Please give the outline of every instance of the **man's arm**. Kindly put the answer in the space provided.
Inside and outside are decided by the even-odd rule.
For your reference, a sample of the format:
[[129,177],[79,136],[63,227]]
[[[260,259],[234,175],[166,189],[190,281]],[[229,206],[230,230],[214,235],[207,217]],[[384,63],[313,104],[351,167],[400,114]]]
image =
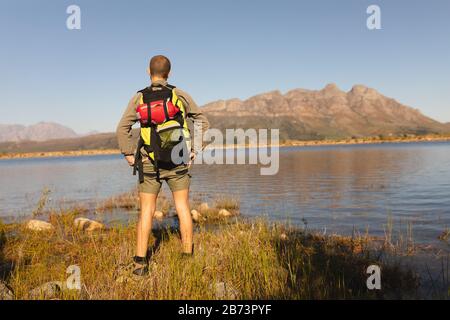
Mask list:
[[135,147],[132,138],[132,127],[136,122],[138,120],[136,114],[136,108],[139,103],[141,96],[139,92],[130,100],[126,109],[117,127],[116,132],[119,148],[121,152],[126,158],[130,165],[134,165],[134,152]]
[[[194,125],[194,131],[193,136],[199,139],[201,135],[204,135],[207,130],[208,130],[210,126],[209,122],[207,118],[195,102],[190,95],[183,91],[177,88],[176,92],[178,96],[182,101],[185,107],[187,115],[193,121]],[[193,143],[193,152],[197,153],[201,151],[205,148],[207,144],[201,138],[202,144],[198,146]]]

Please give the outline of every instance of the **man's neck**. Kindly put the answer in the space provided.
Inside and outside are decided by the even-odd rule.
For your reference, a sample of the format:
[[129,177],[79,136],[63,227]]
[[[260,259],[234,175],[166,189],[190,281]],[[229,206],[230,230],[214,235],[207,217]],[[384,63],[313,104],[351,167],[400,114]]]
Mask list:
[[157,82],[165,82],[168,80],[161,77],[151,77],[151,81],[152,83]]

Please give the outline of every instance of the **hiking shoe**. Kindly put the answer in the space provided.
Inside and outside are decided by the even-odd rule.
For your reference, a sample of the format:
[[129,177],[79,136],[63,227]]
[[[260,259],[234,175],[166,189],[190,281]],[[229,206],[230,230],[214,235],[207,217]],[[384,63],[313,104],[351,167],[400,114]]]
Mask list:
[[182,252],[181,254],[182,258],[192,258],[194,255],[194,245],[192,245],[192,252],[190,253]]
[[139,263],[135,261],[132,261],[132,262],[126,265],[120,265],[115,274],[116,282],[123,283],[123,282],[134,281],[138,281],[149,274],[149,268],[147,263]]
[[132,274],[136,276],[146,276],[150,273],[149,272],[148,264],[142,264],[135,262],[133,262],[132,265]]
[[133,258],[133,262],[129,265],[130,271],[131,271],[133,275],[140,276],[144,276],[148,275],[149,268],[148,267],[148,259],[145,257],[140,257],[136,256],[134,257]]

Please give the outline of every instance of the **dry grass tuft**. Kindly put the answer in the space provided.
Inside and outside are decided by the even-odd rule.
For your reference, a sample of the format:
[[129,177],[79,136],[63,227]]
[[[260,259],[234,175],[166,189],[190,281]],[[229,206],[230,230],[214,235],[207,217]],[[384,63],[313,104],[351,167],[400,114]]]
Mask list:
[[[112,211],[118,209],[123,209],[129,211],[137,211],[140,209],[139,194],[137,189],[127,192],[108,198],[100,203],[96,207],[96,212],[103,213]],[[172,205],[170,201],[162,194],[159,194],[157,202],[157,206],[158,210],[166,213],[171,209]]]

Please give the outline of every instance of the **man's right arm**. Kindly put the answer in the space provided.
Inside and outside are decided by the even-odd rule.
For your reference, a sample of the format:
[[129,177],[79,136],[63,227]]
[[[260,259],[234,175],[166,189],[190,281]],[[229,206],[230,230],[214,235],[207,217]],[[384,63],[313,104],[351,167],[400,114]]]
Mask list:
[[136,114],[136,109],[139,103],[141,96],[140,92],[131,98],[125,111],[117,127],[116,132],[119,148],[121,152],[127,159],[130,164],[129,156],[134,156],[135,146],[132,137],[132,127],[136,122],[138,120]]

